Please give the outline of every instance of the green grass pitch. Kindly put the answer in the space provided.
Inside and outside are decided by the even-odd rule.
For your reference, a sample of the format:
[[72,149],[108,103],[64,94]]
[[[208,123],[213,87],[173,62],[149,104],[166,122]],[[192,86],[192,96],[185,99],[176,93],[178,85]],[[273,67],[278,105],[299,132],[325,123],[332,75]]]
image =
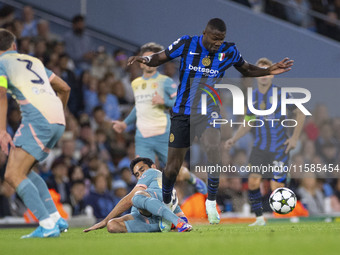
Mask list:
[[195,225],[193,231],[189,233],[179,233],[175,232],[165,233],[112,234],[110,234],[104,229],[87,233],[83,233],[81,228],[70,229],[67,233],[63,233],[60,238],[19,240],[20,236],[29,233],[32,229],[0,229],[0,255],[51,255],[78,254],[85,255],[92,254],[96,255],[111,254],[195,254],[229,254],[236,255],[241,254],[262,255],[267,254],[274,255],[283,254],[287,255],[298,254],[320,254],[324,255],[335,254],[340,254],[340,223],[326,223],[322,222],[314,223],[271,223],[264,227],[257,227],[251,228],[243,224]]

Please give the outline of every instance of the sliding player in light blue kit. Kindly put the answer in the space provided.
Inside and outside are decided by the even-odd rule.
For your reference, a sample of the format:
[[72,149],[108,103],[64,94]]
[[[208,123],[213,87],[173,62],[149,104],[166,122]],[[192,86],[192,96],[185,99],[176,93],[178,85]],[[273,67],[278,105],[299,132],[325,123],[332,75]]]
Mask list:
[[[131,192],[123,198],[119,202],[108,215],[105,219],[89,228],[84,230],[84,232],[100,229],[106,227],[110,233],[119,233],[154,232],[159,232],[162,228],[162,220],[165,220],[174,224],[178,230],[178,232],[187,232],[192,230],[192,226],[186,222],[187,220],[184,215],[179,206],[175,206],[173,213],[162,201],[162,191],[161,187],[162,181],[162,174],[159,170],[155,169],[155,165],[151,159],[139,157],[133,160],[130,165],[131,170],[138,180],[137,184]],[[132,207],[131,214],[125,215],[119,218],[118,216],[127,210]]]

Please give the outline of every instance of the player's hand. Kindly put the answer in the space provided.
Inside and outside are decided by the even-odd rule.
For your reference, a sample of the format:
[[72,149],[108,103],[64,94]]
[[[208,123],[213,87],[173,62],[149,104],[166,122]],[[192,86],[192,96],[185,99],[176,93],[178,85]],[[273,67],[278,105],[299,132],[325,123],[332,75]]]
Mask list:
[[9,143],[12,148],[16,147],[15,146],[10,135],[8,134],[6,130],[1,130],[0,133],[0,146],[2,151],[3,151],[7,156],[9,152],[8,147]]
[[134,62],[138,62],[144,64],[146,64],[148,62],[147,58],[139,56],[132,56],[128,58],[128,60],[127,65],[129,66],[133,64]]
[[286,147],[285,153],[288,154],[288,152],[296,147],[297,143],[297,139],[295,139],[291,137],[285,141],[284,145],[288,145]]
[[93,230],[101,229],[105,227],[107,226],[105,225],[107,225],[105,221],[102,221],[98,223],[87,229],[84,229],[83,232],[89,232]]
[[119,134],[123,132],[127,127],[126,123],[122,121],[112,121],[113,125],[113,129],[118,133],[119,133]]
[[289,59],[290,58],[285,58],[279,62],[274,64],[267,69],[270,71],[270,75],[275,75],[283,73],[289,71],[293,65],[294,61]]
[[163,98],[157,93],[157,92],[156,90],[155,94],[152,99],[152,105],[164,105],[164,103],[165,103]]
[[224,145],[225,149],[229,150],[234,146],[235,142],[232,138],[230,139],[228,139],[225,143]]

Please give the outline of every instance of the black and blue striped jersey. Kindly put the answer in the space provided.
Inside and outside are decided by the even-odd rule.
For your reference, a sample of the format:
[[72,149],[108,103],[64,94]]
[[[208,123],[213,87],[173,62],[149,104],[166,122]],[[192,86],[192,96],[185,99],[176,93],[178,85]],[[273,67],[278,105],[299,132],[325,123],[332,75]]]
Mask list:
[[[229,67],[234,66],[238,67],[243,65],[244,61],[234,43],[224,42],[216,53],[211,53],[203,46],[202,41],[203,36],[193,36],[191,37],[186,35],[180,38],[170,45],[165,51],[168,58],[173,59],[181,56],[180,67],[180,83],[177,90],[177,98],[172,110],[176,114],[183,114],[188,115],[201,112],[201,97],[202,93],[206,93],[203,89],[210,91],[211,94],[212,92],[209,86],[213,87],[216,82],[224,76],[225,72]],[[207,99],[207,111],[210,112],[218,107],[212,98],[208,96]]]
[[[261,127],[259,123],[253,123],[252,125],[260,127],[253,127],[252,131],[255,136],[255,140],[253,146],[265,151],[273,152],[277,152],[285,149],[284,142],[288,139],[287,130],[281,123],[283,120],[287,119],[287,116],[281,114],[281,88],[273,84],[264,95],[257,88],[253,90],[252,97],[253,105],[255,109],[260,110],[264,110],[271,109],[273,100],[273,88],[277,88],[277,105],[276,110],[272,114],[264,116],[256,116],[247,109],[246,120],[255,119],[262,120],[264,124]],[[291,112],[297,107],[293,104],[287,104],[287,110]],[[288,92],[285,98],[290,98],[292,97]]]

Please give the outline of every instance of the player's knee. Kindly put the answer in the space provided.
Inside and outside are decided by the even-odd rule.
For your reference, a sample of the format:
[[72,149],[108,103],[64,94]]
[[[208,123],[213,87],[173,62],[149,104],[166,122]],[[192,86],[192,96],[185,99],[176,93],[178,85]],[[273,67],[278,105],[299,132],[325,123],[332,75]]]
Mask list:
[[148,192],[142,191],[137,191],[133,197],[132,199],[132,203],[135,207],[139,208],[143,208],[144,200],[144,198],[149,197],[150,197],[150,194],[146,193]]
[[112,220],[108,222],[107,227],[107,231],[110,233],[122,233],[126,232],[124,227],[121,225],[125,223],[123,222],[118,222],[114,220]]
[[144,191],[137,191],[135,194],[135,196],[138,195],[146,196],[147,197],[151,197],[151,196],[148,192]]
[[116,225],[115,221],[110,221],[107,225],[107,231],[110,233],[116,233]]

